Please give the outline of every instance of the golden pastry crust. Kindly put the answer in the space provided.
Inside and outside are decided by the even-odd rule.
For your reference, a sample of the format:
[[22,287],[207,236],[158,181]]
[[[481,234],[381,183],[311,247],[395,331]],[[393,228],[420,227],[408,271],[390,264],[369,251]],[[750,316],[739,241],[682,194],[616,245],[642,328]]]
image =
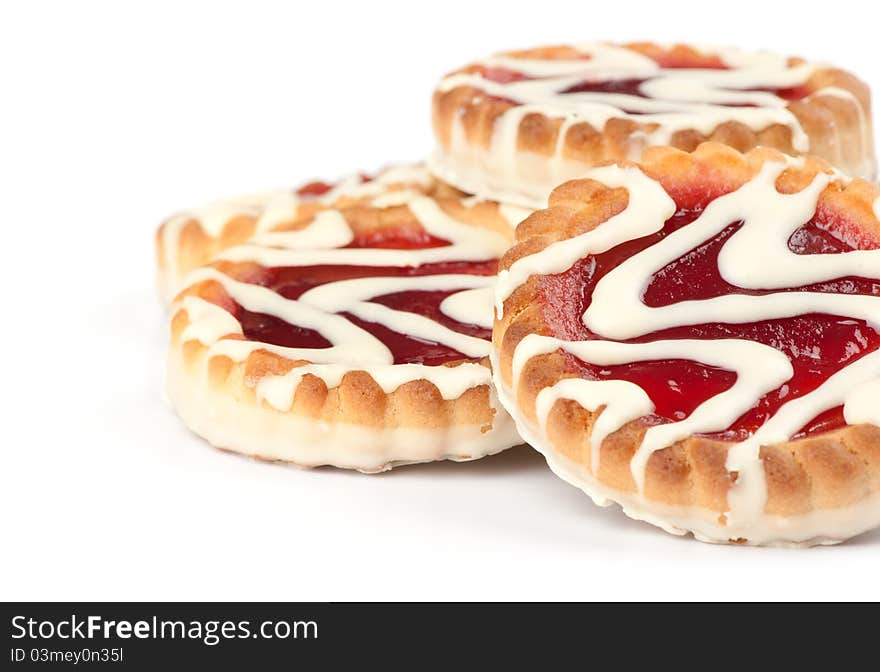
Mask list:
[[[520,444],[511,420],[495,401],[487,356],[452,359],[436,367],[424,367],[425,375],[402,376],[399,384],[377,381],[371,368],[347,362],[348,350],[327,361],[318,356],[318,363],[290,356],[281,348],[249,340],[237,315],[240,308],[224,282],[260,286],[269,270],[257,260],[225,259],[221,257],[193,274],[194,281],[177,295],[172,306],[168,395],[189,427],[218,447],[304,466],[330,465],[372,473],[386,470],[395,465],[439,459],[471,460]],[[336,209],[355,238],[379,240],[403,232],[417,240],[427,232],[408,204],[379,207],[361,204]],[[513,233],[495,203],[467,204],[453,197],[428,199],[455,222],[486,232],[500,241],[497,256],[508,246]],[[446,395],[431,378],[429,369],[469,367],[475,384],[463,383],[461,394]],[[277,381],[287,388],[288,402],[277,402]],[[285,377],[296,376],[303,366],[309,371],[293,384],[284,383]],[[316,224],[314,219],[299,222],[298,230]],[[348,369],[341,377],[332,369],[336,364]],[[485,263],[494,266],[496,257],[490,252]],[[259,251],[276,251],[269,247],[256,246]],[[476,365],[484,374],[472,373]],[[232,248],[231,256],[244,248]]]
[[[614,114],[599,127],[584,119],[567,121],[564,106],[554,113],[556,102],[539,103],[516,123],[514,147],[504,151],[507,166],[494,166],[495,160],[486,156],[498,138],[499,121],[522,102],[504,98],[504,90],[488,92],[484,87],[464,81],[459,85],[443,86],[458,75],[484,74],[492,67],[477,63],[450,73],[433,95],[433,126],[440,151],[431,166],[437,175],[469,191],[538,207],[553,186],[577,176],[577,170],[611,161],[636,160],[645,145],[658,144],[649,139],[663,124],[641,121],[640,115]],[[873,139],[870,93],[868,86],[853,75],[838,68],[816,66],[803,84],[782,93],[792,98],[783,103],[808,139],[809,153],[822,158],[852,176],[874,179],[876,172]],[[693,127],[675,127],[660,143],[690,152],[705,141],[720,142],[743,152],[765,145],[796,156],[807,152],[793,136],[791,124],[768,122],[762,126],[744,123],[733,112],[726,120],[723,114],[709,123],[693,118]],[[661,46],[650,43],[632,43],[617,46],[649,58],[668,68],[717,68],[722,62],[718,54],[685,45]],[[566,61],[585,58],[577,47],[556,46],[502,53],[496,57],[515,64],[517,60]],[[804,60],[791,58],[786,61],[792,67],[804,65]],[[489,174],[498,169],[512,174],[501,176]],[[541,175],[554,175],[545,186]]]
[[[518,381],[513,381],[513,363],[517,346],[529,335],[555,336],[545,317],[546,303],[540,286],[541,276],[533,275],[507,297],[493,333],[496,385],[507,393],[498,393],[519,422],[521,434],[547,455],[549,461],[558,460],[573,482],[583,475],[603,496],[632,507],[631,515],[674,528],[684,525],[690,511],[717,522],[716,533],[689,527],[707,540],[758,543],[826,543],[850,536],[857,531],[822,532],[811,537],[743,538],[722,536],[730,506],[728,495],[738,476],[725,467],[732,442],[692,435],[652,454],[645,469],[642,502],[631,503],[637,492],[631,463],[651,423],[646,417],[631,421],[601,441],[598,473],[592,473],[590,436],[605,406],[592,412],[570,399],[558,399],[549,411],[543,431],[539,429],[535,403],[540,392],[566,378],[578,376],[561,350],[533,357],[522,366]],[[863,423],[759,448],[767,489],[764,513],[769,517],[806,521],[819,512],[843,512],[849,507],[870,509],[873,526],[880,522],[880,427]],[[644,174],[660,183],[679,205],[689,199],[702,202],[736,190],[758,174],[766,162],[787,160],[775,150],[760,148],[744,155],[720,144],[706,143],[690,154],[671,148],[648,148],[639,166]],[[550,246],[592,230],[625,209],[630,199],[626,188],[613,189],[588,178],[564,183],[551,194],[550,207],[529,217],[516,229],[517,242],[500,263],[501,270]],[[837,234],[856,249],[880,249],[880,224],[876,208],[880,201],[880,189],[864,181],[833,180],[820,195],[819,206],[839,228]],[[809,157],[800,165],[789,166],[775,182],[779,193],[799,193],[821,172],[834,172],[820,159]],[[651,506],[663,511],[652,518]]]
[[[207,263],[223,250],[245,243],[258,231],[291,231],[299,229],[319,212],[331,208],[347,207],[360,203],[367,203],[376,198],[397,191],[411,191],[433,196],[454,198],[461,195],[457,190],[431,177],[421,165],[392,167],[379,172],[375,177],[356,175],[335,183],[313,182],[293,190],[279,190],[215,202],[201,209],[177,214],[162,222],[155,235],[158,282],[163,299],[169,304],[186,274]],[[268,214],[272,221],[260,221]]]

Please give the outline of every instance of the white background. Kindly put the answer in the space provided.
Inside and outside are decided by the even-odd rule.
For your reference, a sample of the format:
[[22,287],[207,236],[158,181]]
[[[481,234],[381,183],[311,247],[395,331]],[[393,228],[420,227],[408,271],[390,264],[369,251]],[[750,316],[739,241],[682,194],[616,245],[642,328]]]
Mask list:
[[2,197],[2,461],[0,474],[0,599],[270,599],[301,600],[420,599],[817,599],[880,598],[880,533],[869,534],[840,547],[796,550],[719,547],[674,537],[627,519],[616,509],[601,509],[550,473],[536,454],[524,448],[473,464],[434,464],[371,477],[328,469],[309,471],[263,464],[214,451],[184,429],[162,398],[165,318],[154,291],[152,234],[157,223],[170,212],[208,199],[421,158],[431,149],[428,112],[432,84],[447,70],[498,49],[594,39],[648,39],[764,47],[843,65],[880,88],[880,61],[876,58],[877,16],[856,15],[853,2],[815,8],[819,3],[627,1],[587,2],[386,2],[190,3],[154,2],[4,3],[0,15],[0,193]]

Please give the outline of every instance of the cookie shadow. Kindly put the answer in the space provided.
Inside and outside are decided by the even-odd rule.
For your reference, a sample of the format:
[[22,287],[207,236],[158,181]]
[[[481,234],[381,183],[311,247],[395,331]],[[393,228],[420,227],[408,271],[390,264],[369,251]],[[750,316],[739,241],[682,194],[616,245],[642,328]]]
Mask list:
[[493,455],[474,460],[457,462],[448,460],[401,466],[378,475],[381,478],[401,478],[407,476],[438,476],[493,477],[535,472],[547,469],[544,457],[525,443]]

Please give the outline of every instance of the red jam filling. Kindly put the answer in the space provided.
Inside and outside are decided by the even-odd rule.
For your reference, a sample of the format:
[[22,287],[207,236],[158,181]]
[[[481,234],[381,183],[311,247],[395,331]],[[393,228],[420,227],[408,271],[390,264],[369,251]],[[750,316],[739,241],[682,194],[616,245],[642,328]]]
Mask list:
[[329,192],[334,186],[324,181],[314,181],[304,185],[296,190],[297,195],[303,198],[317,198]]
[[496,83],[505,84],[529,79],[524,73],[501,67],[483,67],[478,70],[483,78]]
[[781,98],[790,102],[800,100],[806,97],[810,94],[810,90],[805,86],[796,86],[798,87],[778,88],[764,88],[752,89],[755,91],[772,93]]
[[[786,402],[811,392],[831,376],[856,360],[880,348],[880,334],[861,320],[826,314],[809,315],[743,324],[712,323],[671,328],[628,341],[634,343],[670,339],[746,339],[774,347],[790,359],[795,374],[788,382],[764,397],[727,430],[711,436],[733,441],[742,440],[759,428]],[[648,421],[660,423],[686,419],[698,405],[734,385],[736,373],[690,361],[676,360],[642,362],[603,368],[567,355],[570,364],[581,377],[592,380],[615,379],[630,381],[644,388],[655,404],[655,413]],[[545,319],[552,332],[566,340],[588,340],[600,338],[583,324],[582,316],[590,304],[593,290],[602,277],[622,262],[696,219],[700,210],[680,210],[666,222],[662,231],[618,246],[602,254],[586,258],[564,273],[541,279]],[[733,294],[763,295],[774,292],[746,290],[728,285],[719,274],[717,259],[722,245],[743,223],[734,222],[719,234],[654,274],[643,295],[645,305],[659,307],[690,299],[704,299]],[[835,236],[821,212],[791,236],[788,247],[797,254],[834,254],[856,249]],[[850,277],[813,285],[782,290],[880,296],[880,280],[857,277]],[[840,406],[821,414],[799,432],[798,437],[836,429],[846,425]]]
[[[296,195],[302,198],[317,198],[326,194],[332,190],[335,185],[324,181],[313,181],[300,187],[295,191]],[[362,184],[370,182],[374,179],[370,176],[365,174],[360,174],[359,177]]]
[[571,93],[604,93],[628,95],[645,98],[640,87],[647,79],[634,79],[625,79],[601,81],[588,81],[580,82],[560,92],[564,94]]
[[[600,93],[621,94],[643,98],[647,97],[641,92],[641,86],[647,79],[623,79],[619,80],[597,81],[587,81],[576,84],[562,91],[563,94],[574,93]],[[761,92],[772,93],[788,101],[802,100],[809,92],[805,87],[781,88],[780,89],[767,88],[745,89],[746,92]],[[715,103],[724,107],[755,107],[751,104],[731,103],[725,104]],[[628,114],[640,114],[635,111],[629,111]]]
[[[641,91],[641,85],[648,79],[626,78],[627,79],[591,80],[580,82],[559,92],[563,94],[586,93],[599,93],[618,94],[646,98]],[[496,83],[504,84],[531,79],[523,73],[500,67],[484,68],[479,71],[483,78]],[[787,101],[801,100],[811,93],[805,86],[784,88],[756,88],[743,90],[749,92],[761,92],[772,93]],[[656,59],[662,67],[673,68],[728,69],[720,60],[715,64],[682,60],[677,61],[671,60]],[[730,103],[732,104],[717,104],[726,107],[754,107],[750,104]],[[515,101],[496,97],[497,100],[504,100],[516,105]],[[624,110],[629,114],[641,114],[637,111]]]
[[[454,261],[403,267],[388,267],[341,265],[320,265],[301,267],[280,267],[263,269],[248,281],[271,289],[289,299],[297,299],[308,290],[330,282],[352,279],[376,277],[412,277],[442,274],[465,274],[492,277],[497,271],[497,259],[476,262]],[[401,334],[376,323],[364,321],[348,313],[340,313],[349,321],[373,335],[390,349],[396,364],[412,363],[434,365],[473,359],[445,345]],[[241,324],[246,339],[293,348],[327,348],[333,345],[317,331],[300,327],[270,315],[248,311],[235,303],[231,310]],[[372,302],[426,317],[459,333],[487,340],[491,340],[491,330],[474,325],[460,323],[450,318],[440,310],[440,305],[453,291],[416,290],[393,293],[373,298]],[[357,237],[348,248],[421,249],[444,246],[450,243],[415,229],[378,229]]]

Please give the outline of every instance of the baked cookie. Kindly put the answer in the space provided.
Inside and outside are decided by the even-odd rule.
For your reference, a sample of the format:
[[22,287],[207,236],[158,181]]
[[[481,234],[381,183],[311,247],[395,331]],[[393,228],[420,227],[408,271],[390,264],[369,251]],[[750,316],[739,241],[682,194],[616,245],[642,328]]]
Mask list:
[[705,140],[718,141],[745,152],[761,144],[793,155],[814,154],[853,176],[873,179],[876,171],[868,87],[851,74],[838,69],[762,52],[747,52],[730,49],[702,49],[681,45],[667,47],[645,44],[603,44],[551,47],[504,53],[473,63],[447,76],[439,84],[433,97],[433,119],[438,148],[429,165],[437,176],[464,191],[532,207],[545,207],[549,192],[564,181],[581,176],[586,167],[612,161],[637,160],[646,146],[668,145],[689,151]]
[[337,183],[312,182],[295,189],[282,189],[253,194],[232,199],[219,200],[197,209],[178,213],[162,223],[156,234],[158,277],[161,295],[168,304],[180,288],[180,284],[186,273],[206,263],[222,250],[243,243],[256,233],[295,227],[297,223],[312,216],[320,210],[385,198],[392,192],[403,192],[397,198],[404,198],[414,193],[455,195],[459,192],[432,178],[422,164],[389,167],[372,177],[359,174],[340,179]]
[[550,195],[550,208],[533,214],[517,228],[517,244],[503,257],[497,287],[493,361],[499,397],[514,417],[524,439],[541,451],[554,471],[604,505],[617,501],[627,514],[680,535],[688,530],[701,540],[774,545],[836,543],[880,523],[880,189],[864,181],[845,179],[817,158],[792,158],[763,147],[744,155],[723,145],[709,142],[690,154],[671,148],[647,149],[641,163],[591,168],[586,178],[562,184]]
[[398,192],[390,200],[325,210],[287,230],[258,233],[245,244],[227,249],[210,264],[192,272],[172,305],[168,385],[170,399],[189,428],[220,448],[306,466],[331,465],[375,473],[399,464],[445,459],[472,460],[521,443],[509,416],[496,402],[489,366],[493,295],[498,259],[511,243],[512,230],[497,204]]

